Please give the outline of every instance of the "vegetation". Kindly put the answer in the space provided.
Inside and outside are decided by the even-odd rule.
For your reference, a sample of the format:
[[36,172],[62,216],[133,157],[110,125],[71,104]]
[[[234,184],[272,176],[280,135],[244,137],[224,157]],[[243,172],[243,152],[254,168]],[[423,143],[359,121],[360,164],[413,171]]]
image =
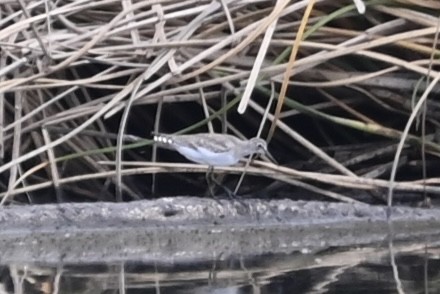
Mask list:
[[[259,135],[268,139],[270,152],[277,158],[278,164],[255,160],[248,168],[239,195],[262,189],[261,197],[331,198],[340,201],[392,204],[385,191],[395,192],[395,199],[414,203],[439,194],[439,104],[435,97],[439,92],[439,2],[423,0],[366,0],[366,14],[359,14],[352,1],[176,1],[80,1],[32,2],[10,0],[0,2],[0,111],[1,203],[36,203],[72,201],[124,201],[170,195],[202,195],[207,189],[203,180],[207,167],[188,163],[177,154],[152,148],[151,133],[169,133],[226,132],[247,138]],[[244,167],[215,168],[217,173],[226,172],[225,185],[234,188]]]

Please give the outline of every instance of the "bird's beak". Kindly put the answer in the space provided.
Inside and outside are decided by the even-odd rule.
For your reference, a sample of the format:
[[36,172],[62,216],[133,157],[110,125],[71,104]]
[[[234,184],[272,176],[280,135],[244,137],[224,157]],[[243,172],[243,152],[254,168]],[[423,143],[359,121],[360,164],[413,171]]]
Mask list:
[[266,148],[264,155],[273,163],[278,165],[278,162],[276,160]]

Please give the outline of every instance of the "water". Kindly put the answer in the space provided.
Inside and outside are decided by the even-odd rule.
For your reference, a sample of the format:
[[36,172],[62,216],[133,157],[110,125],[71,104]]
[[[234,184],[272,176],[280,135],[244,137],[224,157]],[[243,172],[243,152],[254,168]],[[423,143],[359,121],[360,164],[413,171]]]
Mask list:
[[329,248],[320,251],[307,253],[295,252],[288,254],[268,254],[250,257],[238,256],[224,259],[220,253],[211,260],[195,262],[184,262],[148,263],[140,261],[125,261],[111,263],[69,264],[3,264],[0,268],[1,293],[174,293],[248,294],[255,293],[263,294],[288,293],[399,293],[398,287],[402,293],[440,293],[440,284],[438,278],[440,271],[440,266],[438,254],[440,247],[429,247],[428,243],[404,243],[393,246],[396,267],[392,268],[389,248],[385,246],[365,246],[353,248]]
[[440,293],[438,254],[440,246],[440,210],[400,208],[393,209],[392,223],[388,222],[384,208],[365,205],[281,200],[273,201],[245,200],[241,203],[208,199],[182,197],[129,203],[93,203],[5,207],[0,212],[0,293],[256,293]]

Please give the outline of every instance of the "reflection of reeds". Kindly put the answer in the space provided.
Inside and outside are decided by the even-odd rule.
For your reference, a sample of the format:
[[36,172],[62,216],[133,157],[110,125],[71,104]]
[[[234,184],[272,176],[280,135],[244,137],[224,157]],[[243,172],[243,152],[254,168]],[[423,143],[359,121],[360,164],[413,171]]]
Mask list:
[[[49,194],[43,200],[41,189],[54,188],[59,201],[82,199],[113,200],[119,200],[145,198],[152,183],[150,176],[133,176],[163,171],[159,162],[146,169],[132,170],[126,161],[141,163],[149,159],[149,140],[137,140],[129,136],[149,137],[151,132],[206,132],[212,129],[219,131],[219,122],[231,133],[252,138],[256,133],[270,96],[277,98],[262,132],[265,138],[272,123],[276,132],[269,146],[283,167],[270,167],[254,164],[247,172],[287,183],[344,201],[347,189],[386,189],[393,164],[406,170],[405,178],[393,184],[396,190],[438,193],[435,165],[440,149],[435,136],[440,105],[427,94],[439,92],[439,86],[427,84],[439,77],[437,41],[439,4],[434,1],[399,1],[393,5],[378,1],[370,2],[365,15],[359,15],[352,2],[310,1],[279,1],[252,3],[246,1],[175,1],[155,2],[61,1],[52,7],[23,1],[3,1],[0,5],[2,16],[0,20],[0,112],[2,116],[0,123],[0,155],[5,159],[0,167],[3,201],[35,202],[56,200]],[[419,103],[422,114],[405,133],[402,156],[395,156],[397,141],[401,139],[408,118],[422,95],[425,104]],[[179,165],[165,171],[183,172]],[[315,164],[309,166],[304,160],[311,156]],[[314,178],[308,177],[302,169],[313,171]],[[238,106],[246,112],[240,116],[235,113]],[[185,181],[195,182],[189,174]],[[117,165],[101,164],[110,160]],[[159,121],[157,107],[162,112]],[[231,167],[235,172],[242,167]]]

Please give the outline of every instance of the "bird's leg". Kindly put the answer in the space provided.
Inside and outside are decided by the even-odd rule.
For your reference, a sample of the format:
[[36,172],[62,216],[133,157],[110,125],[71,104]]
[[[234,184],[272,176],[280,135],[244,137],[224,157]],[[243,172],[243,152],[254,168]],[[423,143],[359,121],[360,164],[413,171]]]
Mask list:
[[211,173],[211,181],[218,186],[223,189],[223,190],[229,198],[231,200],[234,202],[237,201],[240,205],[246,209],[246,211],[249,211],[249,208],[245,202],[236,197],[236,194],[225,186],[223,185],[214,178],[214,175],[212,171]]
[[241,205],[247,209],[249,209],[248,208],[244,202],[240,200],[235,197],[236,196],[234,192],[230,190],[215,179],[212,166],[209,166],[208,170],[206,174],[206,179],[211,196],[215,200],[221,204],[214,194],[213,187],[212,183],[213,184],[218,186],[221,187],[231,200],[237,200]]
[[205,178],[206,176],[206,180],[211,197],[215,198],[212,182],[213,178],[213,167],[211,166],[209,166]]
[[[211,168],[211,170],[209,174],[210,179],[210,183],[211,182],[220,187],[227,195],[230,199],[235,199],[235,194],[229,189],[223,185],[215,179],[213,171],[213,167],[209,167]],[[208,171],[209,172],[209,169]]]
[[208,170],[206,174],[206,179],[208,186],[209,191],[211,196],[214,198],[215,198],[214,191],[214,187],[217,186],[221,188],[228,196],[230,198],[234,198],[234,193],[226,187],[224,186],[215,179],[214,174],[214,170],[213,166],[209,166]]

